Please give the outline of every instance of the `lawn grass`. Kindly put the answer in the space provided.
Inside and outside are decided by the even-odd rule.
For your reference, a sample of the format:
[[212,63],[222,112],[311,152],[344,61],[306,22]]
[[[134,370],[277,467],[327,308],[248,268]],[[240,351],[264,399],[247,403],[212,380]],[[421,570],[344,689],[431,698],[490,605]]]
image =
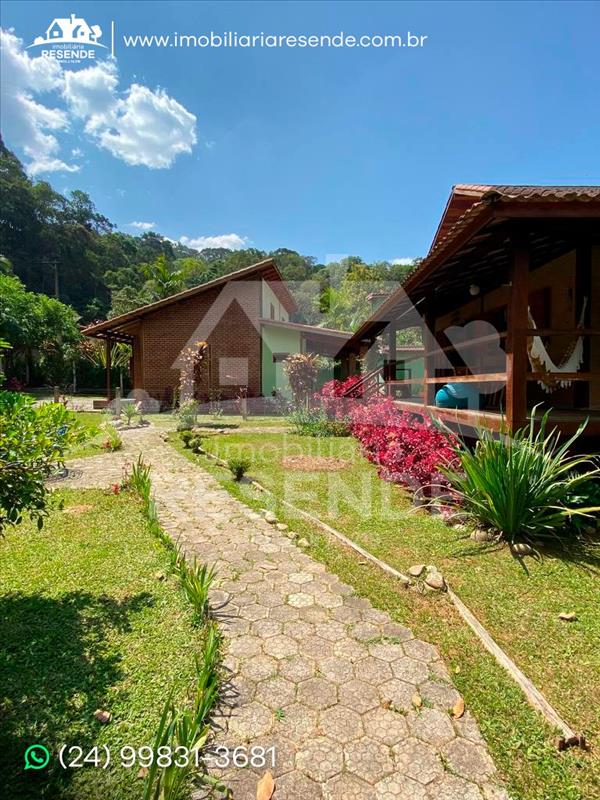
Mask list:
[[[94,745],[108,745],[114,759],[123,745],[150,745],[167,695],[173,683],[177,686],[177,696],[183,697],[194,683],[193,655],[202,648],[201,630],[192,626],[192,611],[169,572],[166,549],[148,532],[138,502],[128,492],[117,496],[98,490],[60,491],[65,504],[64,510],[53,510],[41,533],[29,522],[8,531],[0,543],[0,784],[3,796],[12,800],[132,800],[141,796],[143,782],[137,778],[137,769],[125,769],[113,763],[107,770],[89,767],[64,771],[57,766],[56,752],[62,744],[79,745],[86,751]],[[45,744],[54,755],[47,771],[23,771],[23,754],[28,745],[38,742]],[[113,719],[103,726],[93,716],[97,709],[109,710]]]
[[209,414],[198,414],[196,424],[198,427],[221,428],[237,427],[241,430],[256,428],[288,428],[289,424],[285,417],[277,416],[248,416],[245,420],[239,415],[226,415],[216,416]]
[[102,435],[101,426],[106,422],[106,418],[101,412],[83,411],[79,411],[75,413],[78,424],[82,426],[86,431],[87,438],[82,442],[69,449],[66,454],[67,459],[86,457],[99,454],[105,452],[101,447],[102,440],[107,437]]
[[[404,490],[380,480],[374,468],[361,456],[354,439],[316,439],[291,435],[237,433],[207,438],[203,446],[223,459],[243,454],[251,459],[250,475],[279,496],[316,515],[403,572],[414,563],[436,564],[490,632],[577,731],[585,732],[594,747],[600,736],[600,659],[599,552],[592,549],[567,555],[547,554],[540,562],[528,558],[524,565],[512,557],[508,549],[478,545],[423,512],[415,513]],[[600,797],[600,762],[596,747],[588,755],[577,749],[559,755],[554,749],[551,731],[526,704],[519,689],[486,652],[445,598],[424,596],[398,588],[398,584],[305,521],[295,517],[281,505],[273,507],[279,517],[311,541],[310,551],[373,602],[413,628],[415,634],[438,644],[470,709],[476,714],[492,754],[515,798],[526,800],[586,800]],[[199,463],[214,473],[231,492],[255,507],[264,507],[267,501],[248,486],[233,483],[225,470],[202,456]],[[341,458],[339,471],[299,472],[282,463],[283,458],[298,456]],[[562,611],[576,611],[577,622],[562,623],[557,616]],[[173,444],[193,460],[192,456],[174,435]]]

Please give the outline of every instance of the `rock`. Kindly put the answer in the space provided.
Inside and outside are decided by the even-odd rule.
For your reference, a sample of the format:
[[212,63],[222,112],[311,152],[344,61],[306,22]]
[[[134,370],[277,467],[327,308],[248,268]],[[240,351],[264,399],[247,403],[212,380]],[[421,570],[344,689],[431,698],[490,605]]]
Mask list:
[[155,574],[155,579],[159,581],[163,581],[166,579],[166,575],[164,572],[160,571],[156,573]]
[[430,572],[425,579],[426,586],[434,590],[444,590],[446,586],[444,578],[442,574],[436,571],[437,572]]
[[511,545],[511,550],[513,554],[520,556],[529,555],[533,555],[533,548],[529,544],[520,542]]
[[297,540],[297,542],[298,546],[303,547],[307,547],[311,544],[310,543],[306,538],[301,538]]
[[266,511],[264,515],[264,520],[270,524],[274,524],[277,523],[277,518],[275,514],[271,511]]
[[94,716],[96,720],[103,724],[108,724],[111,719],[111,713],[105,710],[98,709],[94,712]]
[[285,523],[277,522],[276,525],[277,530],[284,532],[287,531],[289,526]]
[[467,532],[468,528],[467,527],[464,523],[455,523],[457,524],[452,524],[453,529],[457,532],[459,533],[463,533]]
[[298,537],[298,533],[294,531],[289,531],[285,532],[286,537],[292,540],[294,540]]
[[427,565],[426,569],[427,573],[436,572],[438,572],[437,567],[434,565]]
[[482,529],[475,529],[470,535],[471,539],[477,542],[485,542],[492,541],[494,537],[490,532]]
[[411,700],[413,706],[418,709],[422,707],[423,703],[423,702],[422,698],[418,692],[415,692],[412,697]]
[[412,565],[408,570],[409,575],[413,577],[419,577],[423,573],[426,568],[424,564]]
[[573,612],[562,612],[557,616],[560,620],[569,622],[576,621],[577,619],[577,615]]

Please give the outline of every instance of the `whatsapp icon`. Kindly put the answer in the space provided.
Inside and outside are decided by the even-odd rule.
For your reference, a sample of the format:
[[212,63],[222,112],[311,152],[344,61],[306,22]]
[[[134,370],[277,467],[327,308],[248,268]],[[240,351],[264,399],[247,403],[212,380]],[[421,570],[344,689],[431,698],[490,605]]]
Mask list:
[[24,754],[25,770],[31,769],[38,770],[43,769],[48,765],[50,758],[50,752],[46,747],[40,744],[34,744],[27,748]]

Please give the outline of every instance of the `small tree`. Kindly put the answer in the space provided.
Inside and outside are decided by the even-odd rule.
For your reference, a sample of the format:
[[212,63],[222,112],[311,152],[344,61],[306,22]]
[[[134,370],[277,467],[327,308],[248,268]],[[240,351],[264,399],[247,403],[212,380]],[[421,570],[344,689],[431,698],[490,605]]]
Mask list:
[[194,399],[196,395],[197,387],[201,380],[202,373],[207,363],[208,349],[208,344],[204,341],[197,341],[196,343],[186,348],[181,352],[179,360],[181,364],[180,375],[179,396],[181,404]]
[[310,397],[314,392],[320,364],[319,361],[319,356],[308,353],[297,353],[289,356],[283,363],[284,372],[289,381],[294,401],[297,406],[303,405],[307,405]]
[[26,512],[37,521],[38,528],[42,527],[48,506],[48,490],[45,481],[54,466],[62,464],[65,451],[70,445],[83,439],[85,434],[82,428],[77,424],[75,415],[60,404],[47,403],[36,407],[32,399],[26,395],[8,392],[0,392],[0,529],[0,534],[6,525],[18,525]]

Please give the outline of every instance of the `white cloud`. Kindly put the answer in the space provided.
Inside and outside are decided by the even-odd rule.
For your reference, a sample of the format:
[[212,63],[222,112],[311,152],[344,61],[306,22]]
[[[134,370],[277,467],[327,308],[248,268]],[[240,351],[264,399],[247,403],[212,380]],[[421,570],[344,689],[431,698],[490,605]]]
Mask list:
[[7,141],[18,143],[29,160],[27,167],[31,174],[60,171],[74,172],[80,168],[75,165],[68,165],[58,157],[59,143],[53,132],[67,130],[69,126],[68,114],[63,110],[49,107],[38,102],[33,96],[58,89],[62,81],[61,66],[51,59],[31,58],[22,49],[22,41],[10,32],[0,30],[2,82],[0,82],[3,131]]
[[80,157],[83,155],[83,151],[79,148],[73,148],[71,151],[71,155],[74,157]]
[[391,263],[394,265],[412,265],[412,264],[414,260],[413,258],[394,258],[396,259],[392,259]]
[[185,236],[180,237],[180,242],[184,245],[188,247],[200,250],[207,248],[224,248],[233,250],[240,249],[246,246],[248,242],[247,237],[242,237],[234,233],[214,236],[203,236],[192,238]]
[[82,71],[65,73],[64,97],[74,114],[85,121],[85,131],[101,146],[130,165],[142,165],[152,168],[169,168],[179,153],[191,152],[192,147],[196,142],[196,117],[160,88],[155,91],[136,83],[132,84],[122,97],[117,93],[118,73],[114,62],[104,62]]
[[[119,76],[116,62],[107,60],[81,70],[63,69],[57,61],[41,57],[31,57],[22,49],[23,42],[11,33],[2,31],[3,64],[2,101],[5,133],[10,146],[20,146],[31,160],[27,167],[32,174],[55,170],[76,171],[80,166],[63,162],[58,156],[59,141],[52,131],[68,131],[70,119],[81,121],[85,131],[92,141],[126,163],[154,168],[169,168],[180,153],[189,153],[196,142],[196,117],[162,89],[153,90],[135,82],[123,91],[119,91]],[[34,96],[49,90],[61,96],[68,109],[52,108],[39,102]]]
[[156,222],[134,221],[128,224],[128,226],[143,231],[148,231],[156,227]]

